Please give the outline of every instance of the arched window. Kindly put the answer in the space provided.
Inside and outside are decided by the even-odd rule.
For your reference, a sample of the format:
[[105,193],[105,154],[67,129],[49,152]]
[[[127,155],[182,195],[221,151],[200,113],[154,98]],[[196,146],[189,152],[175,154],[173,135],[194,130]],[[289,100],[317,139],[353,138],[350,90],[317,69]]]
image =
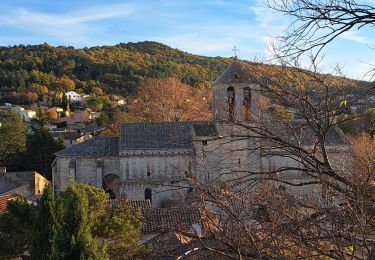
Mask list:
[[145,200],[149,200],[152,201],[152,190],[150,188],[146,188],[145,191]]
[[250,88],[244,88],[243,91],[243,117],[244,121],[248,121],[250,120],[250,116],[251,98],[251,92]]
[[228,112],[228,117],[229,121],[234,121],[234,111],[235,99],[235,95],[234,88],[231,86],[227,88],[227,94]]

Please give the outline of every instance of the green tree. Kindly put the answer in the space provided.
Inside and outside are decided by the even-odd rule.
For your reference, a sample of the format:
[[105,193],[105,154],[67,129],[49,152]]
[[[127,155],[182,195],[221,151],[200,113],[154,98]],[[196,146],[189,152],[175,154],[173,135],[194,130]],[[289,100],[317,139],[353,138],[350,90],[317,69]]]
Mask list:
[[39,202],[38,207],[36,208],[32,232],[33,234],[31,250],[31,259],[50,259],[52,260],[57,258],[56,238],[60,227],[57,208],[57,203],[50,184],[45,190],[43,195]]
[[53,137],[43,125],[43,121],[40,121],[39,126],[33,129],[33,132],[27,135],[27,140],[26,144],[27,150],[24,157],[24,168],[30,170],[35,170],[43,174],[50,179],[52,170],[51,165],[55,157],[54,153],[62,149],[63,145],[61,142],[55,141]]
[[142,225],[140,214],[131,212],[125,208],[112,208],[107,204],[108,194],[92,185],[72,183],[59,197],[55,197],[49,185],[37,206],[29,205],[25,198],[20,198],[15,201],[8,202],[8,212],[0,216],[0,257],[12,258],[17,256],[26,250],[30,250],[32,259],[134,259],[146,253],[145,247],[140,244],[140,232]]
[[97,189],[94,187],[87,184],[78,184],[74,183],[65,190],[62,194],[62,207],[64,210],[62,217],[62,227],[58,239],[58,255],[62,256],[63,259],[109,259],[106,245],[99,240],[95,233],[98,226],[101,223],[106,212],[106,201],[108,197],[106,193]]
[[94,111],[98,111],[102,110],[103,106],[103,101],[101,99],[95,98],[89,99],[87,103],[90,108]]
[[128,207],[120,207],[118,208],[113,208],[109,209],[104,220],[101,226],[103,228],[101,236],[105,237],[111,240],[111,243],[109,245],[109,252],[111,259],[135,259],[136,256],[140,257],[148,253],[148,249],[143,246],[139,246],[139,241],[140,233],[142,226],[142,217],[140,212],[131,213]]
[[4,165],[12,169],[17,169],[16,159],[19,155],[25,151],[26,137],[26,126],[20,116],[15,113],[8,111],[0,111],[0,164]]
[[7,212],[1,215],[0,216],[0,258],[9,259],[17,256],[21,254],[30,248],[31,241],[33,234],[31,231],[31,228],[33,224],[33,219],[35,208],[35,206],[29,204],[25,198],[20,197],[13,201],[9,201],[7,205]]

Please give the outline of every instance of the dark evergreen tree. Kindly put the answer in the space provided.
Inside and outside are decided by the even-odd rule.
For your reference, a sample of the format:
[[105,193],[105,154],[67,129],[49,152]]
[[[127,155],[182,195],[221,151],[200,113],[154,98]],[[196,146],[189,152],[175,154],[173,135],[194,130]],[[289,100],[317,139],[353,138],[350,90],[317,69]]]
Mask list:
[[6,166],[11,170],[19,170],[18,165],[17,158],[25,151],[26,135],[26,126],[24,122],[21,117],[17,114],[9,111],[0,111],[0,165]]
[[25,154],[23,164],[24,162],[23,168],[30,170],[35,170],[41,173],[49,179],[51,179],[51,171],[52,173],[51,165],[55,157],[54,153],[64,148],[63,147],[62,143],[54,140],[53,136],[49,133],[47,128],[44,127],[44,122],[39,120],[39,126],[33,129],[32,133],[27,135],[27,140],[26,144],[27,150]]
[[0,259],[12,259],[22,254],[26,251],[30,249],[31,241],[33,234],[31,230],[32,224],[33,226],[33,221],[35,206],[28,203],[26,199],[22,197],[15,200],[10,200],[7,205],[7,212],[0,215]]
[[59,220],[57,204],[53,192],[52,188],[49,184],[45,190],[43,195],[40,200],[37,208],[35,212],[33,227],[33,234],[31,252],[31,259],[40,260],[50,260],[57,259],[56,238],[60,227]]

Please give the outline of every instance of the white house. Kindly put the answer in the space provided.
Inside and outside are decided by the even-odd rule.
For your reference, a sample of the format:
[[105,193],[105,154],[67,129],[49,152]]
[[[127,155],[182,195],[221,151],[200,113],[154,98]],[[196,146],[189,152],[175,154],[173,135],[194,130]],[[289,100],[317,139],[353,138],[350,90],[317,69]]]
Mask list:
[[36,117],[36,111],[30,110],[26,110],[22,107],[18,106],[11,108],[11,111],[16,113],[20,115],[21,116],[23,120],[27,122],[31,120],[31,119]]
[[81,102],[83,100],[82,96],[78,93],[74,91],[70,91],[66,93],[65,94],[66,99],[70,101],[71,102]]

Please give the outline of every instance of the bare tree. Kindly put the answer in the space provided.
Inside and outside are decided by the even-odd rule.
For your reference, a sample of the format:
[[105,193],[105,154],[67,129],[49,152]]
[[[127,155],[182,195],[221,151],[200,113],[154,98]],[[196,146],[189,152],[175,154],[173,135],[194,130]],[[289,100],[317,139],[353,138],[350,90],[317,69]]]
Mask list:
[[342,34],[353,29],[361,29],[366,26],[374,26],[375,22],[375,7],[371,5],[371,1],[339,0],[284,0],[278,1],[270,0],[266,0],[266,5],[276,11],[285,14],[294,18],[293,22],[289,26],[284,35],[279,37],[280,43],[279,49],[284,57],[290,56],[297,57],[306,52],[314,52],[316,58],[322,50],[322,49]]
[[[372,159],[362,160],[365,154],[371,157],[370,153],[359,153],[360,148],[356,148],[354,157],[350,142],[337,127],[345,118],[341,116],[350,110],[350,105],[355,105],[373,90],[371,89],[344,102],[341,95],[345,90],[345,79],[285,66],[277,68],[277,71],[253,71],[253,75],[257,75],[258,92],[269,97],[270,102],[293,110],[298,119],[289,121],[271,119],[263,115],[253,122],[234,121],[227,123],[238,129],[212,139],[203,149],[207,154],[216,152],[216,156],[203,156],[198,166],[197,174],[190,177],[205,215],[207,233],[205,239],[198,238],[201,242],[199,249],[225,258],[244,259],[290,258],[294,259],[327,257],[335,259],[362,259],[374,257],[375,251],[375,212],[373,208],[375,201],[375,188],[372,178],[363,178],[363,169],[370,169],[366,176],[372,174]],[[250,167],[241,167],[247,163]],[[225,151],[221,156],[218,151]],[[210,158],[217,158],[212,163]]]

